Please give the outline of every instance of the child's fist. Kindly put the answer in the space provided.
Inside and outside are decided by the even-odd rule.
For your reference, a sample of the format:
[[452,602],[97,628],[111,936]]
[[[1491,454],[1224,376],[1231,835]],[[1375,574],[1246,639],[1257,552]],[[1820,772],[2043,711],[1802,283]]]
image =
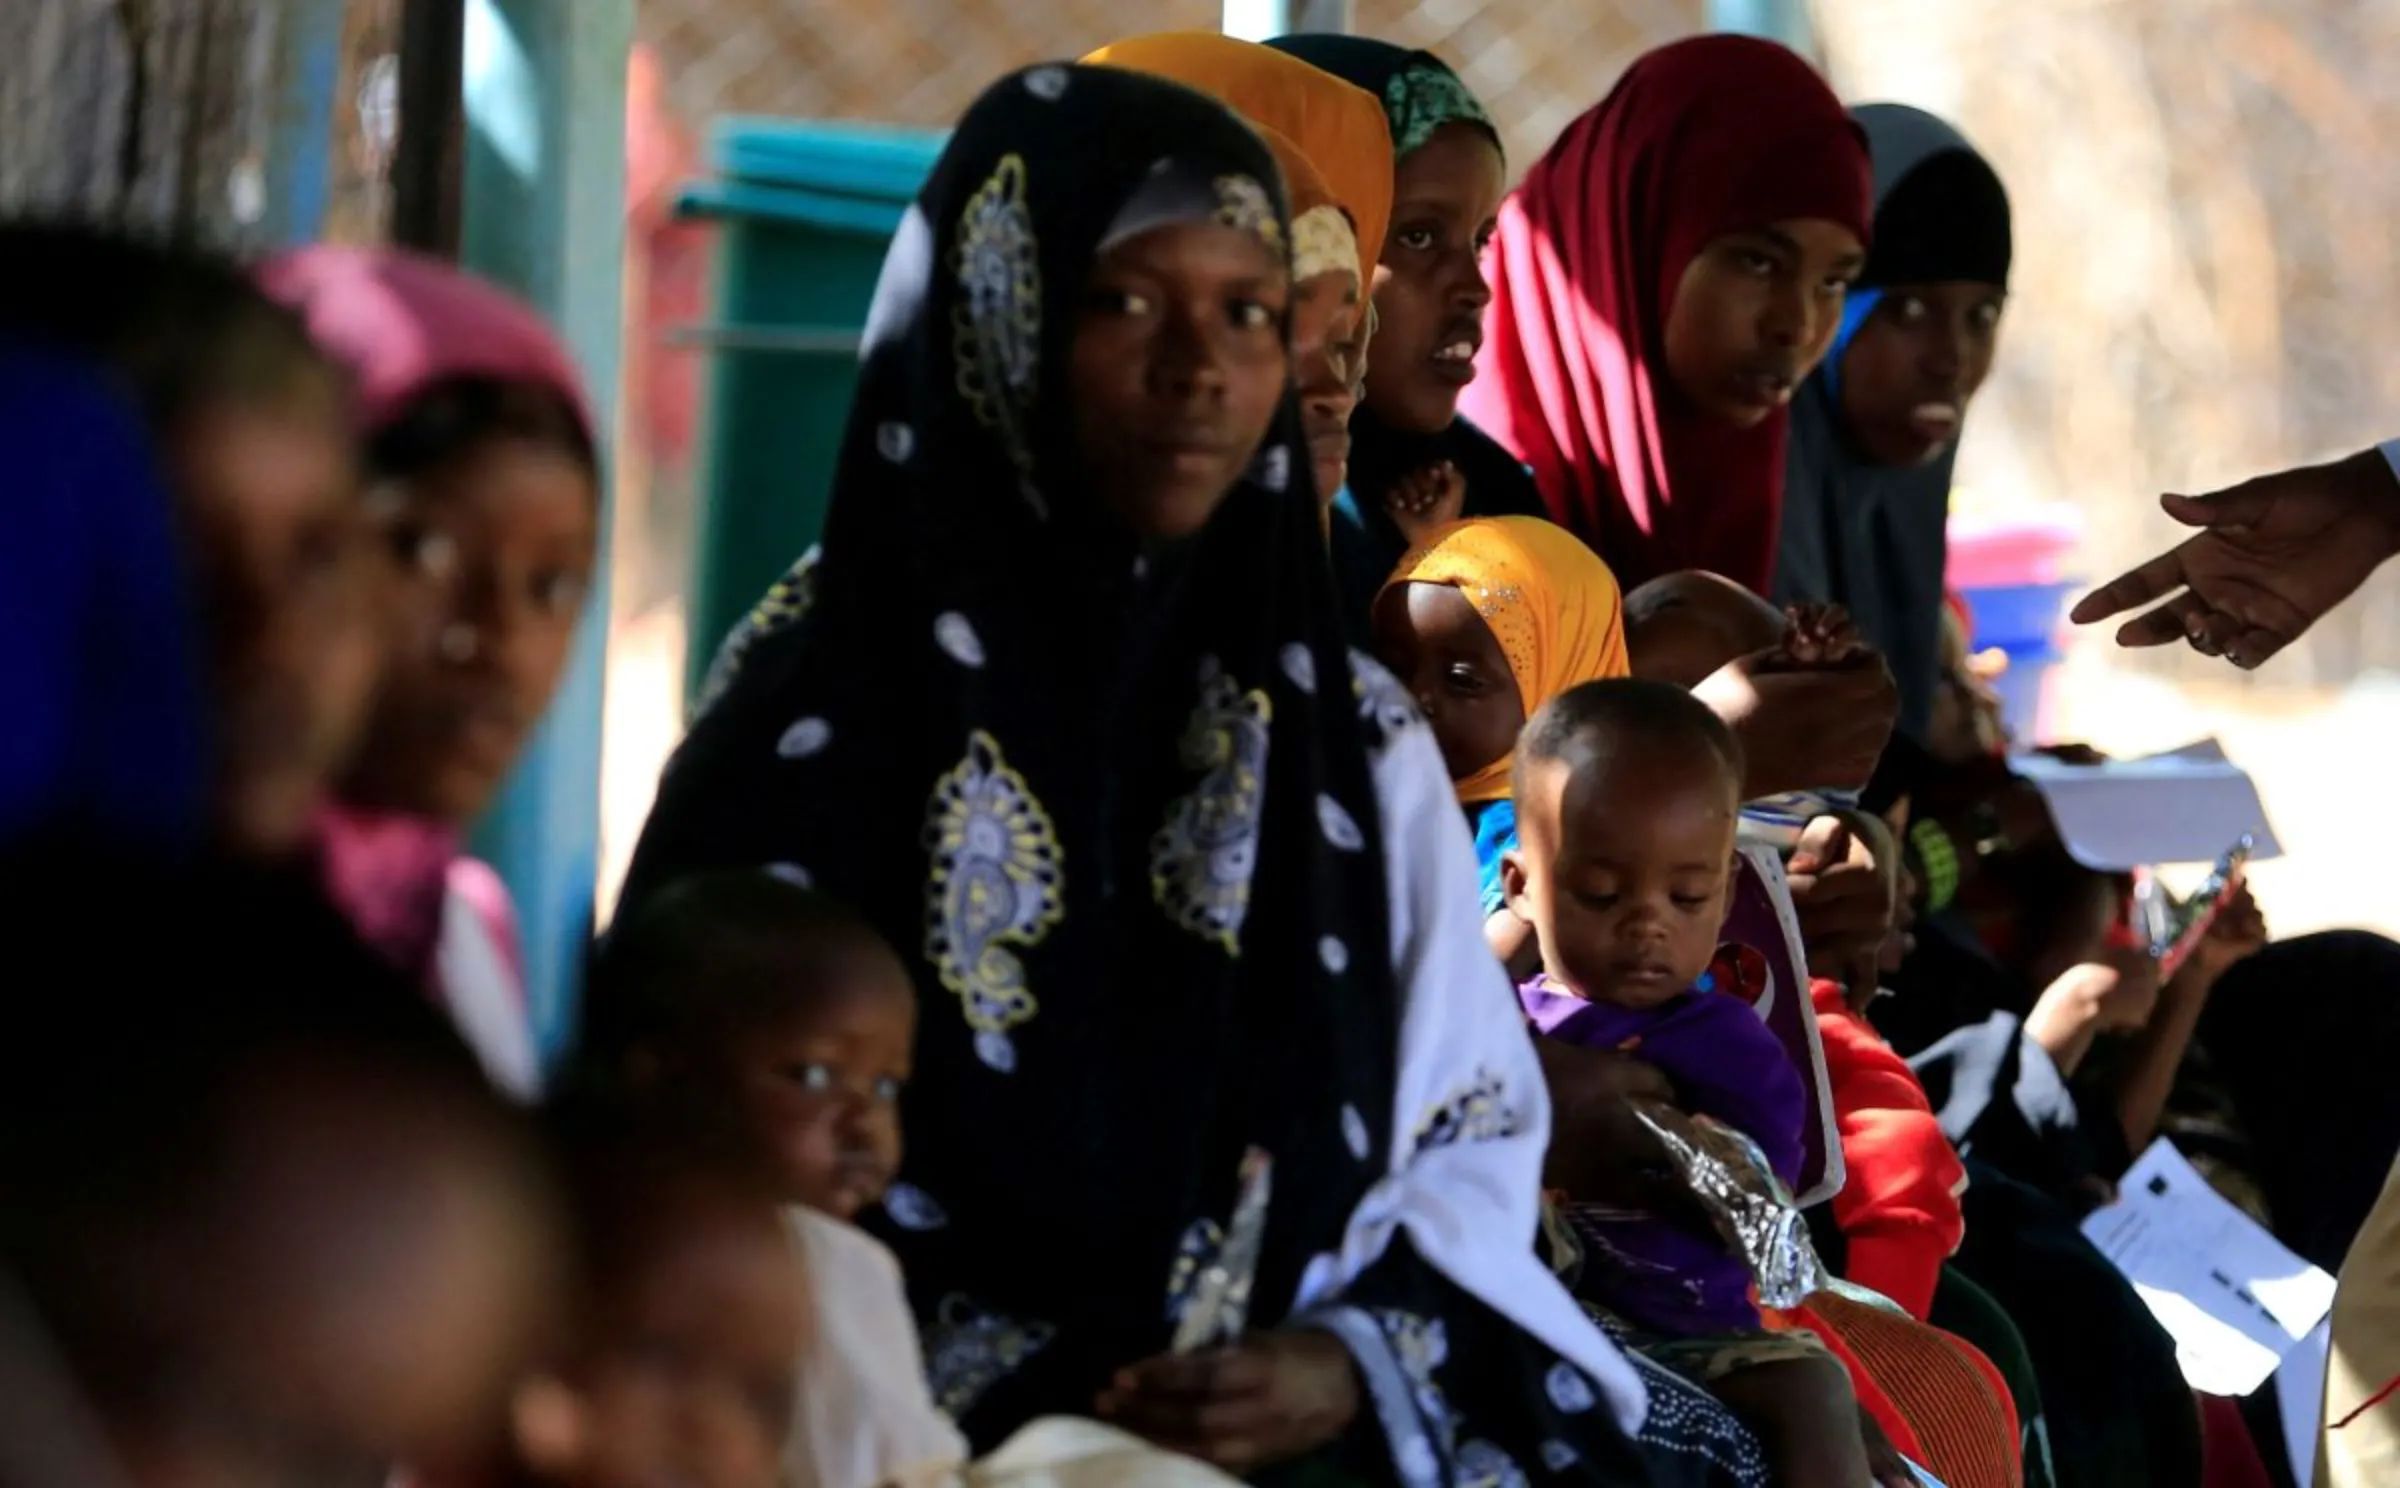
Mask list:
[[1401,478],[1385,499],[1386,509],[1411,544],[1422,540],[1436,528],[1462,519],[1466,488],[1464,477],[1453,462],[1445,460]]

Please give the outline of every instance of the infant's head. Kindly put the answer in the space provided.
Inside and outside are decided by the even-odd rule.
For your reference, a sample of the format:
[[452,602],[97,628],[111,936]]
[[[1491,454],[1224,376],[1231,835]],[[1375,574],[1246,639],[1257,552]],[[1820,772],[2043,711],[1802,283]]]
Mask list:
[[549,1368],[525,1381],[515,1397],[514,1477],[574,1488],[637,1488],[672,1482],[700,1488],[773,1488],[792,1420],[798,1362],[814,1322],[805,1266],[775,1197],[773,1176],[742,1153],[695,1131],[631,1126],[563,1112],[559,1151],[574,1233],[577,1289],[565,1337]]
[[668,1107],[747,1146],[777,1173],[782,1197],[848,1220],[881,1198],[901,1160],[898,1100],[912,1067],[915,997],[906,968],[880,936],[846,907],[762,870],[703,873],[669,884],[613,927],[595,975],[579,1071],[648,1105]]
[[[502,1424],[507,1392],[553,1318],[556,1214],[532,1137],[440,1015],[414,988],[392,984],[327,909],[193,875],[143,884],[120,872],[92,902],[145,907],[140,934],[76,927],[71,903],[46,922],[80,946],[73,995],[55,999],[0,1079],[0,1258],[84,1410],[53,1412],[41,1431],[88,1419],[132,1482],[369,1480],[389,1465],[471,1451]],[[21,1450],[29,1434],[9,1425],[0,1434]]]
[[1742,767],[1740,746],[1726,725],[1684,689],[1654,680],[1620,679],[1577,686],[1547,704],[1528,725],[1515,756],[1520,845],[1503,860],[1503,880],[1513,910],[1534,927],[1550,975],[1590,1000],[1638,1007],[1659,1004],[1695,985],[1716,949],[1732,880]]

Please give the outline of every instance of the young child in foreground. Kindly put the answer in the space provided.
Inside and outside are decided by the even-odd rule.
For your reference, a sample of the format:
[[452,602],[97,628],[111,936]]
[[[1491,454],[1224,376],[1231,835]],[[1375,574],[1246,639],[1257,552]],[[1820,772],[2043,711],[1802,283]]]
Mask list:
[[[1878,664],[1850,618],[1838,607],[1811,604],[1781,609],[1715,574],[1689,570],[1652,580],[1626,597],[1627,639],[1632,675],[1689,689],[1739,660],[1753,678],[1836,672]],[[1775,842],[1784,853],[1787,882],[1812,965],[1820,975],[1872,987],[1873,961],[1890,932],[1894,909],[1890,884],[1870,884],[1878,868],[1867,835],[1875,831],[1873,820],[1854,809],[1855,796],[1846,791],[1800,790],[1744,801],[1745,840]]]
[[575,1111],[560,1114],[557,1153],[567,1198],[576,1282],[561,1343],[541,1370],[520,1384],[511,1403],[508,1450],[479,1478],[456,1479],[503,1488],[631,1488],[672,1482],[698,1488],[775,1488],[793,1413],[795,1341],[810,1334],[812,1301],[807,1273],[795,1264],[770,1185],[747,1158],[690,1134],[618,1125],[610,1114]]
[[[1526,1014],[1543,1034],[1585,1047],[1630,1052],[1672,1078],[1686,1110],[1735,1128],[1758,1144],[1779,1177],[1790,1183],[1800,1167],[1804,1089],[1786,1051],[1743,999],[1713,991],[1707,981],[1732,882],[1743,760],[1728,726],[1673,684],[1627,679],[1583,684],[1548,702],[1527,726],[1514,759],[1520,840],[1501,868],[1511,907],[1534,928],[1546,971],[1520,990]],[[1841,1363],[1805,1335],[1767,1333],[1752,1298],[1749,1268],[1715,1241],[1653,1216],[1570,1206],[1570,1218],[1592,1253],[1604,1300],[1646,1353],[1698,1378],[1757,1430],[1783,1483],[1848,1488],[1871,1480],[1855,1396]]]
[[697,875],[667,886],[611,932],[595,976],[579,1073],[593,1093],[655,1118],[715,1131],[752,1153],[773,1172],[791,1238],[815,1279],[820,1304],[816,1334],[799,1363],[803,1388],[784,1462],[784,1482],[809,1488],[871,1488],[965,1460],[965,1442],[932,1403],[898,1267],[888,1251],[851,1222],[885,1195],[901,1159],[897,1103],[909,1073],[915,1030],[915,997],[906,969],[876,933],[842,907],[762,870]]
[[[0,923],[18,944],[49,936],[76,947],[76,995],[48,1001],[31,1036],[0,1052],[0,1374],[0,1483],[175,1488],[204,1484],[376,1484],[395,1465],[479,1451],[555,1313],[556,1224],[538,1148],[439,1014],[381,969],[338,920],[243,872],[167,867],[136,857],[90,859],[49,846],[0,870]],[[127,935],[124,904],[143,904],[142,933]]]
[[815,1330],[798,1348],[798,1402],[781,1466],[785,1488],[917,1488],[940,1484],[1039,1481],[1073,1463],[1077,1481],[1225,1485],[1232,1479],[1090,1421],[1036,1421],[990,1457],[969,1465],[966,1440],[933,1402],[902,1276],[890,1252],[852,1222],[887,1194],[901,1162],[898,1102],[911,1070],[916,999],[907,970],[881,936],[843,906],[763,870],[694,875],[665,887],[612,931],[596,974],[577,1075],[581,1093],[648,1119],[716,1133],[768,1166],[815,1293]]

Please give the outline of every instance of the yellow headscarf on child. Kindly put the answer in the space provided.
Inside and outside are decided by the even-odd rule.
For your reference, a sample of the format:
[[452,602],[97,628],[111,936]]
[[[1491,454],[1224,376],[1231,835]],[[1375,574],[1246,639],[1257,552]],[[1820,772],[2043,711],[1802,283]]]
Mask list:
[[[1525,714],[1529,718],[1547,701],[1581,683],[1630,675],[1620,587],[1606,564],[1576,536],[1545,520],[1521,515],[1470,519],[1442,527],[1403,557],[1383,592],[1408,582],[1457,587],[1492,631],[1513,672]],[[1512,791],[1513,751],[1454,784],[1459,802],[1471,804],[1507,799]]]

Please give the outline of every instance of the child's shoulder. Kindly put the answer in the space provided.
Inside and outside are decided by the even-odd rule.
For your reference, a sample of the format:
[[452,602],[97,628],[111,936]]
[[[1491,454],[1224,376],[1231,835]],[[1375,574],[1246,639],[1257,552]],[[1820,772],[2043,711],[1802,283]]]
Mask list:
[[784,1209],[786,1225],[805,1258],[813,1278],[821,1285],[827,1280],[857,1279],[870,1276],[897,1284],[901,1274],[896,1256],[879,1240],[854,1224],[803,1205],[787,1205]]
[[1689,990],[1652,1011],[1660,1026],[1706,1030],[1711,1038],[1772,1046],[1780,1053],[1783,1046],[1754,1007],[1740,996],[1702,986]]

